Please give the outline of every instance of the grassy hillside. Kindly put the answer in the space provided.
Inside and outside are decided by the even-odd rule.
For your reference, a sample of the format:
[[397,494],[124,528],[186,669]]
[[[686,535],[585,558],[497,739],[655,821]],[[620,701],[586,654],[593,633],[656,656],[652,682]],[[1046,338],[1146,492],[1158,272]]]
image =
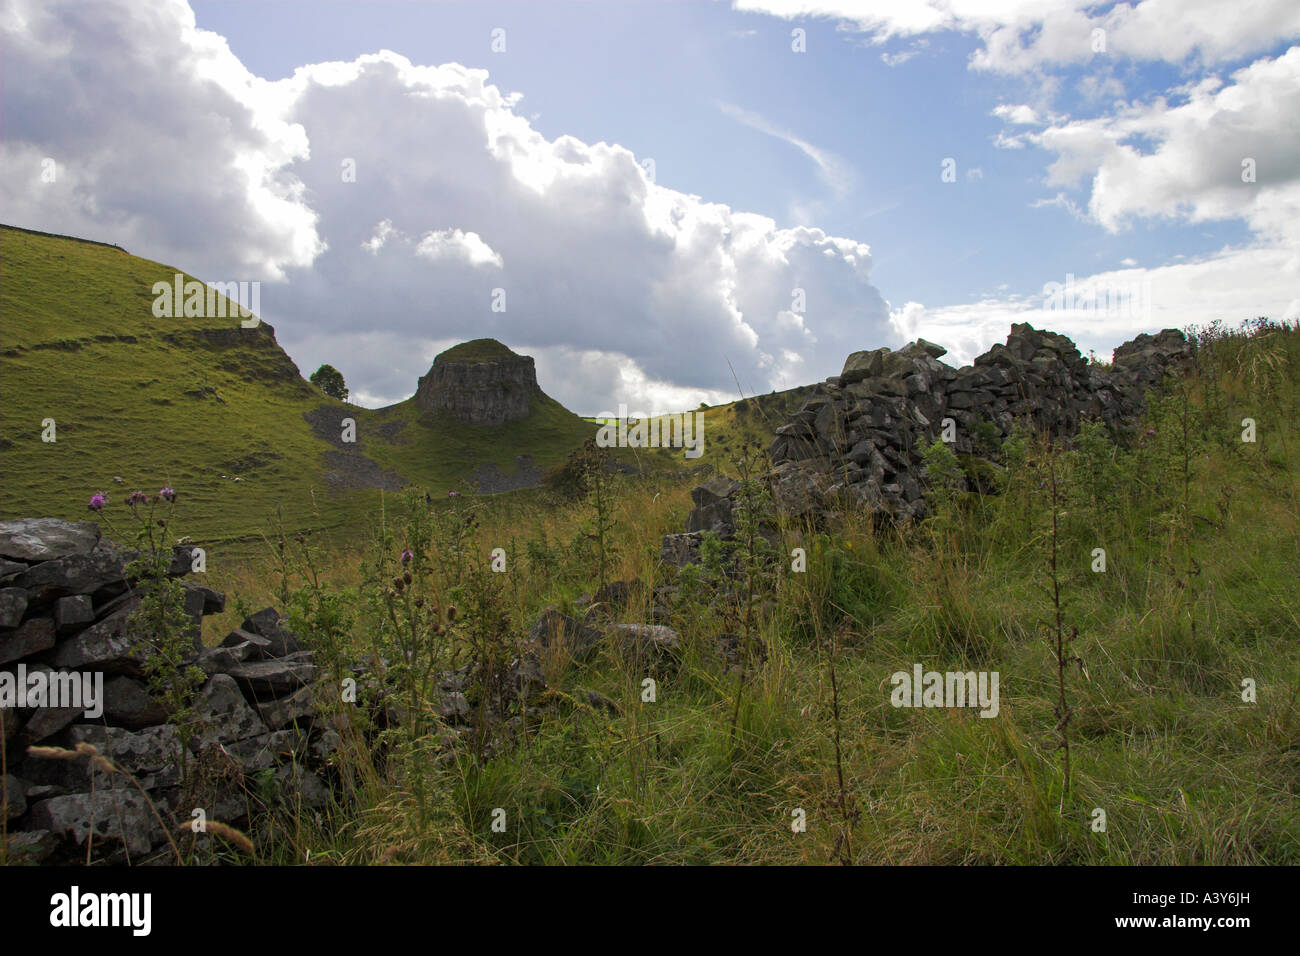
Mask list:
[[[195,533],[215,541],[253,534],[260,517],[282,504],[291,520],[304,520],[313,487],[322,492],[320,458],[329,446],[314,436],[301,415],[325,401],[279,349],[269,326],[241,329],[237,318],[155,318],[152,286],[179,271],[114,248],[7,229],[0,230],[0,314],[0,421],[2,512],[5,516],[36,514],[83,519],[88,496],[104,490],[118,502],[126,491],[170,484],[186,496]],[[327,520],[337,523],[343,518],[344,504],[322,495],[320,503]],[[42,442],[42,419],[56,421],[56,442]]]
[[[557,468],[595,429],[548,397],[538,401],[529,419],[494,428],[465,426],[449,416],[426,413],[409,400],[384,409],[367,410],[329,398],[305,381],[266,323],[244,330],[237,318],[155,317],[153,283],[172,280],[178,269],[135,257],[114,246],[0,226],[0,516],[45,515],[81,520],[90,495],[104,490],[115,503],[136,486],[151,491],[170,483],[185,499],[185,530],[197,541],[228,544],[237,554],[269,528],[277,511],[289,528],[324,527],[343,532],[359,528],[378,505],[381,490],[414,484],[435,494],[472,489],[485,466],[508,476],[519,473],[519,456],[531,458],[532,474]],[[744,403],[709,410],[704,457],[688,462],[679,451],[619,449],[614,456],[633,468],[668,471],[725,464],[746,435],[767,443],[794,393],[783,393],[748,415]],[[490,359],[515,354],[498,341],[482,339],[461,344],[441,354],[441,361]],[[356,443],[342,442],[344,418],[356,420]],[[41,441],[45,419],[55,420],[55,442]]]

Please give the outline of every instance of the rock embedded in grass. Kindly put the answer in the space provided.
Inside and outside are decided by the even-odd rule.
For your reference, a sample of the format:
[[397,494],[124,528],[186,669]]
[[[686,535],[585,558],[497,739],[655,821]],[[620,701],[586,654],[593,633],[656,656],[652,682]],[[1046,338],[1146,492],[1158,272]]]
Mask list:
[[661,551],[661,560],[666,564],[677,567],[681,567],[700,562],[699,547],[703,536],[698,532],[689,532],[684,534],[678,533],[664,535]]
[[433,411],[445,410],[464,424],[496,426],[527,418],[535,401],[543,397],[536,378],[535,363],[531,356],[518,355],[495,340],[482,339],[462,344],[437,355],[428,373],[419,379],[414,401],[419,407]]
[[552,608],[542,612],[530,631],[529,638],[540,648],[547,649],[562,645],[575,660],[583,660],[597,647],[601,639],[600,631],[562,613],[558,609]]
[[612,642],[625,654],[639,660],[663,660],[681,651],[681,638],[677,631],[670,627],[659,625],[637,624],[617,624],[610,627],[607,633]]

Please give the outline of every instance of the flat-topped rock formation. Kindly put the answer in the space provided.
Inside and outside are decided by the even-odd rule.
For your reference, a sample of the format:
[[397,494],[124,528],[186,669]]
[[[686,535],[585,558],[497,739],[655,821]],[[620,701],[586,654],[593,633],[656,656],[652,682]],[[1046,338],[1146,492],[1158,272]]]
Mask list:
[[463,423],[475,425],[499,425],[526,418],[531,414],[533,402],[542,395],[536,379],[535,364],[532,357],[519,355],[493,339],[479,339],[464,343],[438,355],[428,373],[419,379],[415,400],[419,406],[432,411],[447,410]]

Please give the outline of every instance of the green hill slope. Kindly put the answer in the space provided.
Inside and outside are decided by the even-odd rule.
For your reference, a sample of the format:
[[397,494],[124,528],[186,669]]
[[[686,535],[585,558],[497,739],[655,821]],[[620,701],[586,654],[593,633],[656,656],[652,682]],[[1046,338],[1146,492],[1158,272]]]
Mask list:
[[[544,394],[535,399],[529,419],[492,427],[464,425],[446,413],[431,413],[410,400],[372,411],[329,398],[305,380],[266,322],[245,329],[229,304],[221,317],[154,315],[155,282],[172,283],[179,269],[130,255],[116,246],[0,225],[0,516],[46,515],[80,520],[92,493],[108,493],[111,519],[127,493],[170,485],[181,494],[181,527],[197,540],[215,543],[258,540],[278,511],[287,527],[357,528],[377,508],[381,492],[413,483],[437,493],[477,490],[481,478],[493,489],[535,484],[597,429]],[[779,423],[797,406],[807,389],[794,389],[703,410],[704,455],[686,460],[681,449],[613,449],[613,456],[629,468],[652,472],[728,470],[748,440],[766,447]],[[487,361],[516,354],[496,340],[478,339],[444,352],[444,360]],[[343,441],[344,419],[355,421],[355,442]]]
[[[168,483],[181,494],[183,527],[197,538],[214,542],[256,538],[279,508],[288,527],[351,527],[377,506],[380,490],[413,483],[438,491],[465,486],[487,464],[507,474],[517,471],[517,456],[529,456],[539,470],[558,465],[593,429],[553,400],[541,398],[529,419],[499,428],[476,428],[419,410],[411,400],[380,410],[361,409],[329,398],[304,380],[265,322],[245,330],[236,317],[155,317],[153,284],[172,281],[178,269],[132,256],[113,246],[0,226],[0,516],[45,515],[83,519],[90,495],[103,490],[115,506],[135,487],[151,492]],[[356,442],[341,440],[346,417],[356,420]],[[482,351],[488,347],[479,341],[458,348]],[[54,441],[43,441],[51,418]]]

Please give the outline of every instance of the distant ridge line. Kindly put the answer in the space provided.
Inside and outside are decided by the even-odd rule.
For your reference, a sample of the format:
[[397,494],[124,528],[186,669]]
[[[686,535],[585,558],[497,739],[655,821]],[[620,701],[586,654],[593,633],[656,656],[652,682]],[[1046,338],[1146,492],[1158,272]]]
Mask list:
[[129,255],[129,252],[117,244],[105,242],[74,236],[32,229],[0,223],[0,229],[7,229],[26,233],[34,235],[50,237],[73,241],[115,249]]

